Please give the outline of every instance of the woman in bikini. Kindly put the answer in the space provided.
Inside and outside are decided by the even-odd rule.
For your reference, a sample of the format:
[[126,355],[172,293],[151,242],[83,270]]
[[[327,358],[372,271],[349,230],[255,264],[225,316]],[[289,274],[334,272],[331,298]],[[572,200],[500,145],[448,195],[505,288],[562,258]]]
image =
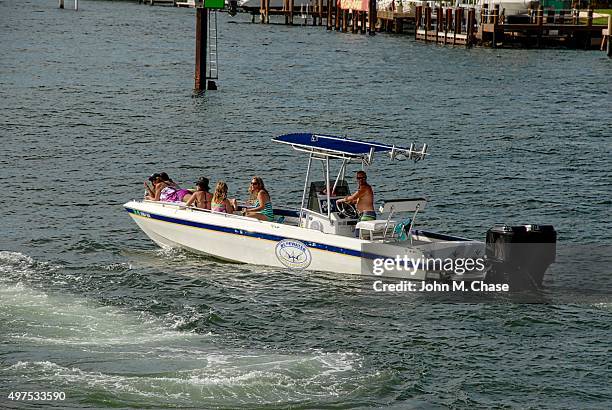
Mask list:
[[164,184],[162,188],[156,196],[155,200],[167,202],[184,202],[188,201],[192,193],[190,190],[183,189],[171,179],[169,177],[164,171],[160,175],[163,184]]
[[176,199],[178,197],[182,198],[187,193],[191,191],[185,190],[178,195],[178,192],[181,191],[180,187],[170,179],[167,173],[163,172],[159,174],[153,174],[149,179],[152,183],[152,187],[147,187],[147,195],[145,195],[145,199],[154,201],[177,202],[181,201]]
[[243,215],[265,221],[273,221],[274,219],[272,204],[269,193],[265,188],[263,180],[260,177],[256,176],[251,179],[251,183],[249,189],[253,199],[255,199],[253,207],[243,211]]
[[228,188],[227,184],[223,181],[218,181],[216,185],[215,191],[212,197],[211,210],[215,212],[230,213],[231,215],[234,211],[234,208],[230,200],[227,198]]
[[206,209],[211,210],[211,205],[212,195],[209,191],[209,178],[202,177],[196,182],[197,190],[192,194],[188,194],[184,196],[183,200],[186,200],[186,206],[194,206],[201,209]]
[[148,181],[144,181],[145,191],[144,199],[147,200],[154,200],[156,193],[156,188],[157,184],[161,182],[161,177],[159,173],[155,173],[148,177]]

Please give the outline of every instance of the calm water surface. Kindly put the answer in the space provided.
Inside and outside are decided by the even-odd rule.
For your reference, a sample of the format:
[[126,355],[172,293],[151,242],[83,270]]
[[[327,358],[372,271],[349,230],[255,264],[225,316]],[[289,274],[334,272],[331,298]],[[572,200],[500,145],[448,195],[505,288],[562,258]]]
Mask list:
[[[194,10],[143,6],[126,2],[81,1],[79,12],[58,9],[56,0],[32,1],[0,0],[0,176],[3,182],[0,227],[0,406],[35,406],[7,401],[10,391],[65,391],[65,402],[46,403],[59,407],[333,408],[393,406],[397,408],[481,407],[612,408],[610,380],[612,192],[611,116],[612,65],[605,53],[564,50],[502,50],[446,48],[416,43],[407,36],[340,34],[320,28],[249,24],[249,17],[220,15],[220,90],[193,99]],[[257,266],[226,264],[184,253],[160,251],[139,231],[120,205],[142,194],[142,181],[151,172],[165,170],[178,181],[189,183],[201,175],[228,180],[232,193],[242,197],[251,175],[263,175],[277,203],[297,205],[306,160],[270,143],[271,136],[296,131],[326,132],[393,143],[428,142],[432,156],[419,164],[377,161],[369,176],[379,199],[426,195],[430,202],[421,225],[482,240],[487,228],[498,222],[554,224],[559,233],[558,261],[547,280],[548,304],[444,303],[429,295],[378,295],[371,291],[371,281],[327,273],[298,273]]]

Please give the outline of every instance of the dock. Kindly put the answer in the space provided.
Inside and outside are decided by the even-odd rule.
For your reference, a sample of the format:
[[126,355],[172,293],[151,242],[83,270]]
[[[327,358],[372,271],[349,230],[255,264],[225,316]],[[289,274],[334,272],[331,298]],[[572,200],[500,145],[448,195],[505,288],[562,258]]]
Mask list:
[[[270,25],[270,16],[280,16],[282,21],[276,24],[325,26],[327,30],[365,34],[388,33],[413,35],[415,40],[450,46],[478,46],[496,48],[504,47],[519,48],[565,47],[579,49],[605,49],[610,57],[610,37],[612,16],[608,16],[608,25],[593,24],[593,9],[546,10],[541,6],[528,10],[526,14],[506,16],[498,4],[490,8],[486,3],[479,10],[472,6],[448,7],[414,3],[402,8],[402,3],[394,10],[378,10],[376,0],[313,0],[309,4],[296,7],[295,0],[284,0],[281,8],[270,8],[270,0],[261,0],[259,9],[251,10],[252,21]],[[195,7],[195,0],[140,0],[138,2],[153,5],[163,4],[181,7]]]

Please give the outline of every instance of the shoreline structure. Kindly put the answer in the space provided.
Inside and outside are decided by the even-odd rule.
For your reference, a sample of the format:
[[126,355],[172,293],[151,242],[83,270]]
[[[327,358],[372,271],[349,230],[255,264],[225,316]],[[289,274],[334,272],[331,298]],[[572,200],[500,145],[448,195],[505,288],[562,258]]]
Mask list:
[[[254,23],[258,14],[260,24],[270,24],[270,16],[283,16],[285,25],[300,25],[325,26],[327,30],[366,34],[381,32],[412,35],[418,41],[455,46],[478,46],[496,48],[531,48],[564,47],[575,49],[598,49],[607,51],[608,56],[612,56],[609,38],[612,31],[612,15],[595,13],[593,9],[545,9],[542,5],[513,14],[506,15],[506,10],[498,3],[494,5],[461,4],[457,6],[442,6],[442,2],[411,2],[390,0],[384,7],[375,0],[313,0],[309,2],[302,0],[282,0],[282,7],[271,6],[271,0],[255,0],[250,7],[242,6],[243,10],[251,14]],[[179,2],[175,0],[139,0],[139,3],[194,7],[198,6],[194,0]],[[229,6],[229,14],[236,13],[237,4],[233,0]],[[607,16],[607,24],[594,24],[594,18],[600,23]]]

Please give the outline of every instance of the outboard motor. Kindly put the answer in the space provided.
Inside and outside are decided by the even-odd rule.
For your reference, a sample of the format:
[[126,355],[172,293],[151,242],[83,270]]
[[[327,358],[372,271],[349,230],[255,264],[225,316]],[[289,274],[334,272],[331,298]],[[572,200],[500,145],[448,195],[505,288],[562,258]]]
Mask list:
[[511,289],[541,287],[544,274],[551,263],[555,262],[557,233],[552,225],[530,225],[510,226],[504,225],[502,226],[495,226],[488,230],[486,236],[486,252],[487,260],[491,267],[491,272],[494,281],[504,278],[511,285]]

